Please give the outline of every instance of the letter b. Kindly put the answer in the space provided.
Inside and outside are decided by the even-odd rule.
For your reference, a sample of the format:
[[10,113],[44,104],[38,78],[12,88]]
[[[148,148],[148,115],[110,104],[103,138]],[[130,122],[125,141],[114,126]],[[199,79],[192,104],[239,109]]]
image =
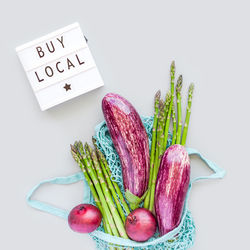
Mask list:
[[41,47],[39,46],[37,47],[36,48],[36,49],[40,58],[42,58],[45,54]]

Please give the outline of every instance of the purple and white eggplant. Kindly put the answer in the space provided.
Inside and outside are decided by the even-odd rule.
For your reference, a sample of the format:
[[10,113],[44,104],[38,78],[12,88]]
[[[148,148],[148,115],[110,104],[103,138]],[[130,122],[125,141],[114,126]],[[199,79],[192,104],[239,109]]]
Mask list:
[[131,103],[124,98],[117,94],[109,93],[102,99],[102,107],[104,116],[115,148],[119,156],[122,165],[123,181],[126,197],[129,202],[132,209],[138,208],[140,202],[144,199],[148,186],[150,163],[148,138],[146,131],[139,115]]
[[184,146],[176,144],[169,147],[165,152],[161,160],[160,166],[157,178],[155,194],[155,211],[158,224],[159,230],[161,236],[169,232],[178,226],[181,220],[181,218],[190,180],[190,162],[188,154],[184,147]]

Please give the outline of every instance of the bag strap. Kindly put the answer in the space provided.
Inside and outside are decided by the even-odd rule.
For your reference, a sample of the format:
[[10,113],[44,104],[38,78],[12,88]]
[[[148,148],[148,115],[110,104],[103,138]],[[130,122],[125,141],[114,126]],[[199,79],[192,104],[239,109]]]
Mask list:
[[[48,183],[53,184],[64,184],[62,185],[75,183],[85,179],[83,173],[79,172],[75,174],[67,177],[58,177],[42,181],[30,190],[26,197],[26,200],[29,205],[34,208],[62,218],[67,219],[69,212],[65,210],[56,207],[47,203],[32,199],[32,196],[35,192],[37,190],[43,185]],[[86,182],[84,181],[84,200],[89,200],[90,198],[90,192],[88,192],[89,188]]]
[[208,176],[200,176],[195,178],[191,180],[191,184],[197,181],[207,179],[212,179],[223,178],[225,175],[226,171],[219,167],[213,162],[204,157],[198,150],[190,148],[186,148],[187,151],[189,155],[197,155],[210,169],[214,171],[214,173],[212,175]]
[[[63,209],[61,209],[47,203],[36,200],[33,200],[32,197],[36,190],[37,190],[43,185],[48,183],[53,184],[72,184],[83,180],[84,190],[83,204],[84,203],[88,203],[90,202],[91,192],[90,194],[90,189],[86,181],[82,172],[79,172],[75,174],[67,177],[58,177],[42,181],[34,187],[30,191],[27,195],[26,199],[28,204],[32,207],[56,216],[60,217],[64,219],[67,219],[69,212]],[[191,184],[199,180],[208,179],[210,179],[223,178],[225,174],[225,170],[224,170],[219,167],[214,163],[211,161],[207,159],[200,153],[195,149],[190,148],[186,148],[187,151],[189,155],[197,155],[200,159],[206,163],[208,167],[214,171],[214,174],[213,174],[209,176],[202,176],[194,178],[190,183]]]

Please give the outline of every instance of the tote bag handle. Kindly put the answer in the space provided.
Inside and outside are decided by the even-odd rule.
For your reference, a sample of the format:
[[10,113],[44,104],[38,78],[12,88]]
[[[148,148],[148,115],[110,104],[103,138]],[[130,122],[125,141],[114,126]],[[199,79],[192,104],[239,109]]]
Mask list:
[[[28,204],[32,207],[48,213],[62,218],[67,219],[69,211],[62,209],[50,204],[36,200],[32,199],[34,192],[44,185],[48,184],[60,184],[65,185],[75,183],[83,180],[84,188],[84,192],[83,203],[89,203],[91,195],[89,187],[86,181],[82,172],[79,172],[73,175],[65,177],[58,177],[42,181],[30,190],[26,198]],[[200,153],[195,149],[190,148],[186,148],[189,155],[197,155],[214,173],[208,176],[203,176],[197,177],[191,180],[190,183],[191,184],[197,181],[207,179],[212,179],[223,178],[225,174],[225,170],[224,170],[219,167],[214,163],[206,158]]]

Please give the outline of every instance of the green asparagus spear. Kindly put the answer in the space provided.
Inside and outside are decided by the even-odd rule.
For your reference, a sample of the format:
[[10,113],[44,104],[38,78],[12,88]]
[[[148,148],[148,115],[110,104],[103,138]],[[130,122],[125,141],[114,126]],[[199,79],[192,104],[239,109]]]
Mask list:
[[188,96],[188,102],[186,112],[185,124],[184,125],[182,137],[181,144],[182,145],[184,146],[186,144],[186,140],[188,129],[189,122],[190,118],[191,111],[192,99],[194,87],[194,85],[192,82],[189,87]]
[[174,87],[175,73],[176,68],[175,67],[175,61],[172,61],[172,63],[170,67],[170,71],[171,83],[171,94],[173,98],[174,92]]
[[150,156],[150,171],[148,188],[148,192],[145,198],[144,203],[144,208],[148,209],[149,207],[150,196],[152,181],[153,174],[154,168],[154,163],[156,148],[156,140],[158,119],[159,109],[159,102],[161,93],[160,90],[158,90],[155,95],[154,106],[154,118],[152,132],[152,138]]
[[112,212],[113,217],[118,230],[122,238],[128,239],[128,237],[122,220],[115,206],[110,192],[106,183],[98,160],[96,154],[87,143],[86,145],[87,147],[92,159],[94,167],[95,167],[99,181],[100,181],[102,189],[111,212]]
[[166,121],[169,110],[169,106],[171,101],[171,93],[169,90],[166,95],[164,107],[164,127],[166,122]]
[[107,161],[105,157],[98,147],[96,143],[96,140],[93,136],[92,141],[93,139],[93,143],[96,149],[98,158],[100,162],[105,169],[103,172],[107,171],[106,172],[107,174],[109,179],[110,179],[112,183],[116,193],[118,196],[120,201],[124,208],[127,215],[128,215],[130,214],[130,210],[128,205],[125,200],[121,191],[117,183],[111,179],[112,174],[108,165]]
[[114,200],[120,216],[123,222],[124,223],[125,223],[126,217],[123,210],[119,200],[116,193],[113,185],[105,168],[103,162],[99,160],[100,165],[102,169],[103,174],[105,177],[106,181],[108,185],[108,187],[112,195]]
[[97,206],[102,213],[103,213],[102,206],[101,208],[101,203],[99,199],[98,195],[92,181],[91,180],[86,170],[84,165],[81,162],[77,154],[78,153],[76,148],[72,145],[70,145],[71,147],[71,152],[74,159],[77,163],[81,169],[84,174],[84,176],[89,186],[91,191],[94,198],[94,200]]
[[177,81],[176,89],[177,105],[177,110],[178,122],[177,131],[176,144],[180,144],[181,140],[182,123],[182,119],[181,106],[181,96],[182,82],[183,80],[182,75],[180,75]]
[[[116,193],[113,185],[108,174],[104,165],[104,164],[100,158],[101,157],[98,157],[99,161],[100,165],[102,169],[103,174],[106,180],[106,182],[115,202],[117,208],[121,218],[123,222],[124,224],[126,219],[126,218],[122,208],[119,200]],[[96,155],[98,156],[99,154],[98,150],[96,148]],[[96,139],[92,138],[94,144],[95,146],[95,140]]]
[[150,193],[149,211],[153,211],[154,205],[155,188],[157,175],[158,173],[161,155],[162,150],[162,146],[161,141],[162,143],[163,127],[164,123],[163,122],[164,116],[162,115],[164,107],[163,104],[164,103],[160,101],[160,107],[159,118],[157,129],[157,139],[155,156],[154,161],[154,169],[152,179],[152,183]]
[[168,134],[170,124],[172,109],[173,104],[174,100],[174,88],[175,72],[175,62],[173,61],[170,68],[171,85],[171,100],[169,106],[169,110],[165,124],[164,133],[164,145],[163,143],[164,150],[164,152],[167,146]]
[[113,212],[109,207],[106,200],[106,193],[104,192],[103,191],[100,183],[97,177],[96,173],[93,168],[92,162],[90,162],[87,158],[86,154],[85,153],[81,155],[80,156],[81,162],[84,164],[87,170],[90,177],[91,177],[92,181],[94,184],[102,204],[104,214],[107,216],[107,220],[109,223],[111,229],[114,236],[120,237],[119,230],[118,232],[118,227],[116,226],[115,221],[112,215],[113,213]]
[[[113,233],[111,227],[112,226],[108,223],[110,223],[107,216],[105,212],[103,212],[102,206],[100,212],[101,210],[103,217],[103,225],[105,233],[107,233],[111,235],[115,235],[113,236],[117,235]],[[78,148],[78,153],[84,155],[82,154],[86,154],[84,152],[82,143],[79,141],[80,142],[75,142],[76,148]],[[108,248],[111,250],[117,250],[117,248],[111,247]],[[94,171],[93,172],[96,174]],[[112,221],[111,224],[113,223]]]
[[156,136],[159,136],[158,142],[159,150],[159,156],[161,157],[163,154],[165,150],[164,145],[164,126],[165,128],[164,119],[164,102],[162,102],[164,101],[160,102],[161,109],[159,115],[159,124],[158,128],[159,132],[159,134],[157,130],[158,135]]
[[81,169],[87,182],[89,186],[93,196],[96,204],[102,214],[103,218],[103,223],[106,234],[107,233],[112,235],[112,231],[109,224],[107,216],[103,209],[102,205],[100,201],[97,193],[92,181],[89,176],[87,172],[78,155],[79,154],[76,148],[72,145],[71,146],[71,152],[74,159],[77,163]]
[[172,143],[172,145],[174,145],[176,141],[176,122],[175,111],[174,102],[172,108],[172,113],[173,127]]

